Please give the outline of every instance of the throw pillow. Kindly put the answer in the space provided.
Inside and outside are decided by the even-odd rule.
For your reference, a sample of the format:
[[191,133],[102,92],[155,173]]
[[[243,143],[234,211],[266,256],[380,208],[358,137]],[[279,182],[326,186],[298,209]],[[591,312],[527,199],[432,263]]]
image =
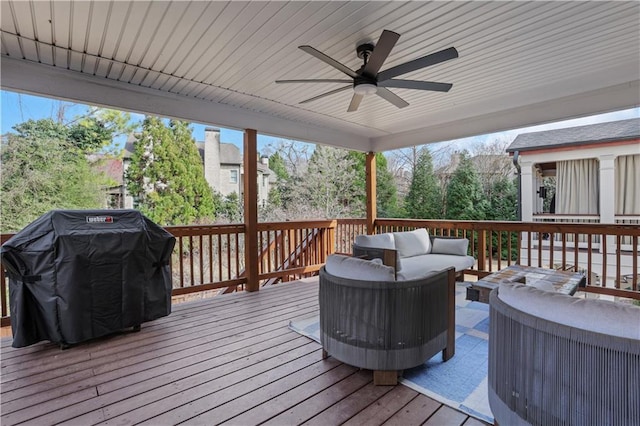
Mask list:
[[465,256],[467,253],[469,242],[466,238],[442,238],[434,237],[431,253],[436,254],[445,254]]
[[394,268],[384,265],[380,263],[342,255],[330,255],[327,259],[325,266],[325,270],[330,274],[338,277],[357,280],[370,281],[395,281],[395,273]]
[[431,242],[427,230],[423,228],[420,228],[413,231],[393,233],[396,248],[401,258],[411,257],[420,255],[429,254],[431,251]]

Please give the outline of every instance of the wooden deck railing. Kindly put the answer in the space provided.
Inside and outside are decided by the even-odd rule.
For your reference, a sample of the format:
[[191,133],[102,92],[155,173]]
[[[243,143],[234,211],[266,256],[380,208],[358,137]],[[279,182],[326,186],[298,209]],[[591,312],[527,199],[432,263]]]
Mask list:
[[[640,299],[640,285],[638,260],[640,229],[636,224],[592,224],[532,222],[488,222],[431,220],[377,219],[375,223],[377,233],[409,230],[421,227],[436,235],[467,237],[470,242],[469,254],[478,259],[476,267],[465,272],[482,276],[515,263],[526,265],[578,271],[586,274],[588,287],[584,291]],[[366,221],[362,219],[330,220],[266,223],[259,223],[257,229],[259,245],[259,278],[263,286],[316,274],[330,253],[350,253],[354,236],[366,233]],[[243,224],[184,226],[166,228],[178,239],[172,258],[173,296],[224,288],[241,289],[246,282],[244,275],[244,238],[246,230]],[[0,306],[3,326],[9,324],[8,280],[0,267]],[[13,234],[1,234],[0,242],[4,244]]]

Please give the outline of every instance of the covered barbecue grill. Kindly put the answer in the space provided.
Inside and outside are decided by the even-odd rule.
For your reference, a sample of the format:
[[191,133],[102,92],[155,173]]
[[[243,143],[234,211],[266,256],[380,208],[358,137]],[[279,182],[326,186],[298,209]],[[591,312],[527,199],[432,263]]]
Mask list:
[[63,346],[88,340],[130,327],[138,328],[141,323],[171,314],[171,276],[169,263],[176,240],[171,234],[135,210],[55,210],[47,213],[30,224],[6,242],[0,250],[1,259],[9,278],[10,306],[14,347],[22,347],[44,340],[50,340]]

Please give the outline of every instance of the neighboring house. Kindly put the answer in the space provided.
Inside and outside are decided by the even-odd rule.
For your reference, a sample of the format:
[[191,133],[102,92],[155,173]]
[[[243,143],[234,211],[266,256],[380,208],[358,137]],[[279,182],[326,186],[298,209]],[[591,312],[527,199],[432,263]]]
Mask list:
[[517,155],[521,170],[522,221],[532,221],[544,216],[540,187],[545,176],[556,176],[555,216],[575,221],[606,223],[620,223],[640,220],[640,118],[633,119],[518,135],[506,151],[512,155]]
[[[203,164],[205,179],[214,190],[225,196],[235,192],[242,199],[244,184],[244,171],[242,155],[239,148],[233,144],[220,142],[220,130],[216,128],[205,128],[205,141],[196,142]],[[269,190],[276,181],[275,173],[268,168],[268,157],[261,157],[258,164],[258,194],[259,204],[264,206],[267,202]],[[124,171],[128,166],[134,147],[135,137],[130,135],[125,145],[124,158]]]
[[[220,142],[220,130],[216,128],[205,128],[205,141],[197,143],[200,154],[203,159],[205,178],[211,187],[225,196],[235,192],[242,198],[244,186],[244,171],[242,154],[236,145]],[[257,168],[258,197],[259,205],[266,205],[268,198],[269,190],[276,180],[275,173],[268,168],[268,157],[262,156],[259,161]]]
[[99,173],[102,173],[108,177],[111,185],[105,188],[105,208],[116,209],[120,209],[124,208],[129,209],[133,208],[133,198],[127,194],[124,182],[124,173],[125,169],[123,160],[116,158],[111,158],[98,154],[93,154],[89,158],[92,169]]
[[[561,222],[584,223],[585,227],[576,240],[572,235],[566,235],[566,241],[574,252],[567,251],[567,259],[579,258],[577,269],[581,270],[587,263],[591,263],[601,285],[609,286],[615,283],[615,257],[620,255],[622,285],[627,285],[625,276],[632,273],[634,267],[633,244],[631,237],[621,239],[621,251],[617,252],[614,237],[607,237],[605,242],[597,232],[587,230],[590,223],[616,224],[640,224],[640,118],[533,133],[520,134],[506,150],[512,155],[517,155],[521,170],[521,209],[523,221]],[[551,234],[533,235],[530,241],[524,232],[521,242],[521,257],[526,260],[529,240],[533,247],[541,247],[542,263],[549,262],[553,242],[560,242],[558,234],[551,238]],[[556,183],[553,213],[544,213],[543,208],[543,177],[555,176]],[[532,264],[536,262],[538,250],[531,250]],[[600,275],[606,263],[608,276],[603,280]],[[556,256],[553,267],[558,267]]]

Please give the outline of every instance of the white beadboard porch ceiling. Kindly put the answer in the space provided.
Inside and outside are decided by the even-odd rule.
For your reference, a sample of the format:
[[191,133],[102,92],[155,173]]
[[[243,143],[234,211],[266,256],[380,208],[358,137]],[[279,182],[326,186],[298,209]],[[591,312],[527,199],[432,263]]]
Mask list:
[[[640,105],[640,2],[479,2],[358,2],[316,1],[305,2],[105,1],[1,1],[2,88],[134,111],[163,115],[232,128],[254,128],[260,133],[339,146],[364,151],[379,151],[491,132]],[[384,28],[402,35],[381,70],[453,46],[459,51],[459,58],[404,75],[398,78],[454,83],[450,93],[390,89],[411,104],[401,110],[376,96],[366,96],[357,112],[347,113],[351,90],[300,106],[300,101],[341,86],[334,84],[274,84],[276,79],[345,78],[341,73],[296,47],[309,44],[355,70],[361,65],[354,48],[364,40],[376,41]]]

